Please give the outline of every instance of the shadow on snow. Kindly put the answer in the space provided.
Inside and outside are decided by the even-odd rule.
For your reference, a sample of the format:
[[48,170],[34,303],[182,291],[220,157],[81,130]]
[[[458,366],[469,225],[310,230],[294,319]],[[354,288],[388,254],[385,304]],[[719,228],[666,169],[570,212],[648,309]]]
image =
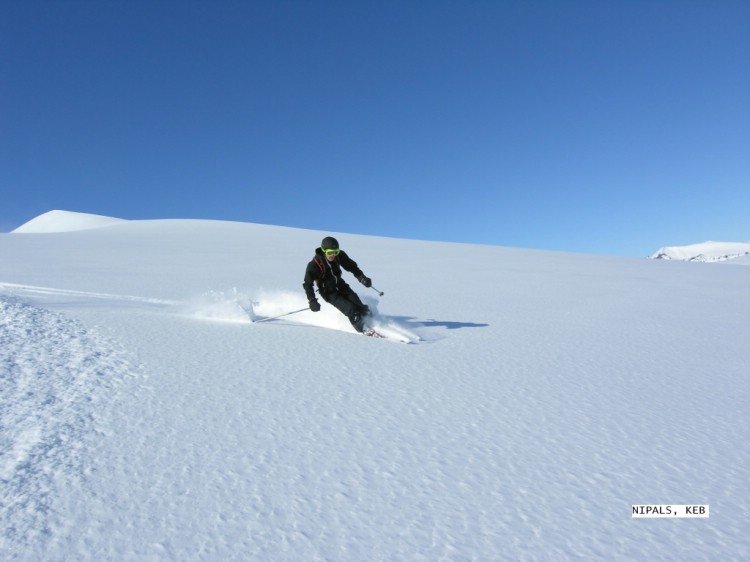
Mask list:
[[444,327],[448,329],[475,328],[486,327],[490,325],[486,323],[462,322],[450,321],[444,321],[432,319],[428,320],[419,320],[414,317],[402,316],[391,316],[389,318],[398,322],[410,325],[416,328],[423,327]]

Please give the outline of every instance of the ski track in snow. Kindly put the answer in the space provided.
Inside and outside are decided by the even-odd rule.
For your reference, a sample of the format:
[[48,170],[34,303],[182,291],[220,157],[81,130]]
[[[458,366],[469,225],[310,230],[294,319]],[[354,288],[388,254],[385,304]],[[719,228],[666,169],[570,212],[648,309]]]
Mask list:
[[[32,296],[37,298],[50,300],[58,305],[75,301],[102,301],[133,308],[152,309],[202,320],[242,323],[254,322],[307,307],[307,302],[301,294],[282,291],[261,291],[254,296],[235,288],[227,291],[211,290],[183,301],[135,296],[83,291],[0,282],[0,291],[11,294]],[[370,306],[372,313],[367,325],[375,329],[389,340],[404,343],[416,343],[424,340],[417,332],[419,325],[407,327],[404,322],[390,316],[378,314],[376,299],[362,296],[362,301]],[[330,305],[324,303],[324,307],[318,314],[306,310],[296,314],[271,320],[278,323],[299,324],[356,333],[346,318]]]
[[35,295],[43,297],[54,297],[57,301],[64,300],[99,300],[115,302],[126,302],[139,303],[145,305],[168,306],[174,306],[180,303],[178,301],[126,295],[120,295],[97,292],[93,292],[47,287],[43,287],[11,283],[4,283],[0,282],[0,291],[11,294],[30,295]]
[[41,551],[66,523],[64,516],[68,506],[60,505],[55,498],[66,497],[61,491],[68,489],[84,489],[91,470],[91,447],[101,437],[97,411],[103,408],[113,390],[133,370],[124,356],[110,341],[86,328],[80,323],[56,313],[0,295],[0,347],[3,351],[0,366],[0,481],[0,528],[5,530],[0,539],[0,555],[12,559],[20,553],[29,557],[28,545],[36,545]]

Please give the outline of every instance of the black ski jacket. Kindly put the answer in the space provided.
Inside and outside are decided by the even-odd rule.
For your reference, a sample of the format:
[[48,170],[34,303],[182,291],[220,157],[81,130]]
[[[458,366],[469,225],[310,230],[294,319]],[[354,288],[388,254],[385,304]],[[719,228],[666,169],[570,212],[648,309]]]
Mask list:
[[347,292],[351,290],[347,283],[341,279],[342,269],[350,272],[359,280],[365,275],[355,262],[342,250],[333,261],[328,261],[322,250],[317,247],[314,258],[307,264],[303,285],[308,301],[313,300],[315,296],[314,288],[317,286],[319,292],[324,299],[329,295],[338,291]]

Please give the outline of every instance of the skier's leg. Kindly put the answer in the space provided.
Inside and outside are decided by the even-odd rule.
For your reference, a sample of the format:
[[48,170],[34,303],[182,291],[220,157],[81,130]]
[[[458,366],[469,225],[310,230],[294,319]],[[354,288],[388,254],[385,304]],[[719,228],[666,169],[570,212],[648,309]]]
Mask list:
[[358,294],[351,289],[348,285],[347,287],[340,291],[340,294],[346,298],[359,309],[362,316],[366,316],[370,314],[369,307],[362,302]]
[[340,293],[331,296],[329,302],[345,315],[350,321],[353,327],[359,332],[363,332],[363,315],[359,307],[345,296]]

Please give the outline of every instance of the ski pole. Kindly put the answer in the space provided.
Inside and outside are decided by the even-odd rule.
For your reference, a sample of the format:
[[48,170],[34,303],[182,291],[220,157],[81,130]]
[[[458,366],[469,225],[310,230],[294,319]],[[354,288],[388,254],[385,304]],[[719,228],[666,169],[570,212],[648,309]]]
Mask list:
[[258,323],[276,319],[297,313],[304,311],[309,309],[309,307],[305,307],[298,310],[296,310],[289,312],[284,313],[276,316],[263,318],[259,320],[254,320],[253,323]]
[[370,288],[377,292],[380,295],[378,296],[383,296],[384,294],[384,292],[379,291],[379,290],[372,286]]

